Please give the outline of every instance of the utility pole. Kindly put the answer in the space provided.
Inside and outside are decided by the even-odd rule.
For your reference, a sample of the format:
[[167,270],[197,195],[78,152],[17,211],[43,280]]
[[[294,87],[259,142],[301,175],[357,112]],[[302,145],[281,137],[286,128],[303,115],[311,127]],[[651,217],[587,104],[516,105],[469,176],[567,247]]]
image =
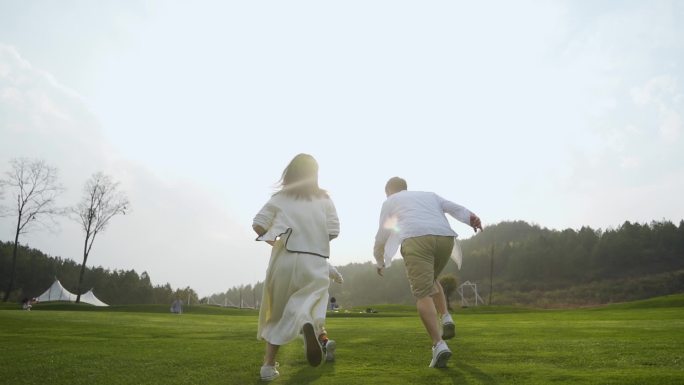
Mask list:
[[492,244],[490,256],[490,288],[488,301],[488,305],[491,305],[491,301],[493,288],[493,266],[494,246],[494,241]]

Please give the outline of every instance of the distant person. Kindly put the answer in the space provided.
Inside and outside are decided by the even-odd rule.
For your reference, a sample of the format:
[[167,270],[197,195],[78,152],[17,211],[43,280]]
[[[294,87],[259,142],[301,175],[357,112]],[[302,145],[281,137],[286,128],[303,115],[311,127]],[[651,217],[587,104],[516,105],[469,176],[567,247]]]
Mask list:
[[172,313],[178,314],[182,314],[182,307],[183,303],[181,299],[176,299],[172,304],[170,309]]
[[257,240],[266,242],[272,246],[271,255],[264,283],[263,297],[260,308],[257,338],[265,340],[265,355],[260,374],[262,380],[269,381],[279,376],[275,359],[280,346],[297,338],[301,332],[304,336],[307,362],[315,367],[323,363],[324,349],[328,342],[324,327],[328,298],[330,241],[339,235],[339,221],[335,207],[327,192],[318,186],[318,164],[310,154],[300,154],[295,156],[283,171],[280,181],[280,188],[256,215],[253,221],[253,229],[258,235]]
[[[452,353],[444,340],[452,338],[455,334],[455,326],[452,318],[448,311],[443,289],[437,280],[457,245],[455,241],[457,234],[451,228],[445,214],[447,213],[456,219],[471,226],[476,231],[482,228],[480,219],[473,213],[464,207],[449,201],[432,192],[408,191],[406,180],[395,176],[386,183],[385,190],[387,198],[382,206],[378,231],[375,238],[374,253],[377,271],[381,277],[385,268],[399,249],[403,257],[409,282],[421,320],[432,341],[432,358],[428,367],[445,368]],[[437,313],[441,315],[442,326],[441,333]]]
[[30,311],[32,307],[32,300],[31,300],[28,298],[24,298],[22,301],[22,309],[25,310]]
[[333,311],[338,309],[339,307],[336,301],[336,299],[335,297],[331,297],[330,299],[330,303],[329,310],[331,310]]

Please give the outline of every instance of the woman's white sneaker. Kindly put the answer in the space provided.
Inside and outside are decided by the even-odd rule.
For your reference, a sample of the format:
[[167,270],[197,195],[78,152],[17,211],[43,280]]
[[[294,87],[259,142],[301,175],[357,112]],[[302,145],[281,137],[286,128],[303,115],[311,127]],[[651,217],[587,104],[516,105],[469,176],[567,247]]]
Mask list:
[[260,376],[262,381],[270,381],[276,379],[279,375],[277,368],[280,365],[276,362],[274,366],[268,365],[263,365],[260,370]]
[[304,337],[306,350],[306,356],[308,363],[312,366],[316,367],[320,365],[324,362],[323,358],[323,353],[321,344],[317,336],[311,323],[305,323],[302,329]]

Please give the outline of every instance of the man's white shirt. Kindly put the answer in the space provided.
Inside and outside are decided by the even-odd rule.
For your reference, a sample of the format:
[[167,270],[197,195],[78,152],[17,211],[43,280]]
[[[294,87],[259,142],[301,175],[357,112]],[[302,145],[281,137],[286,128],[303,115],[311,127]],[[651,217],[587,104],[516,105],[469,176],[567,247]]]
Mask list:
[[[405,239],[426,235],[447,236],[457,237],[458,235],[450,226],[445,213],[464,223],[469,225],[471,212],[464,207],[447,200],[432,192],[410,191],[405,190],[390,195],[383,204],[381,211],[378,230],[375,238],[374,255],[377,267],[389,266],[392,259]],[[455,248],[459,246],[455,242]]]

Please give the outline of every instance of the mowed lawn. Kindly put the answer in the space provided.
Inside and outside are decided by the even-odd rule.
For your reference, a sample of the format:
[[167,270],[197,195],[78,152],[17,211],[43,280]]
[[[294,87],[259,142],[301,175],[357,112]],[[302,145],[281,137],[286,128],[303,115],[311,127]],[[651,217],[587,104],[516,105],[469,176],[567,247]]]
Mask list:
[[[640,302],[591,309],[557,310],[533,310],[516,308],[484,307],[455,310],[457,337],[448,342],[454,354],[447,369],[427,368],[430,358],[430,343],[413,308],[398,306],[377,306],[378,314],[340,313],[330,315],[327,326],[332,338],[338,341],[337,362],[317,368],[308,367],[304,359],[302,342],[297,341],[282,347],[279,356],[281,376],[275,384],[684,384],[684,296],[678,295]],[[0,309],[0,384],[258,384],[264,344],[255,339],[257,316],[254,310],[245,310],[196,307],[181,315],[167,313],[168,307],[116,307],[94,311],[84,306],[39,304],[33,311],[12,310],[5,304]]]

